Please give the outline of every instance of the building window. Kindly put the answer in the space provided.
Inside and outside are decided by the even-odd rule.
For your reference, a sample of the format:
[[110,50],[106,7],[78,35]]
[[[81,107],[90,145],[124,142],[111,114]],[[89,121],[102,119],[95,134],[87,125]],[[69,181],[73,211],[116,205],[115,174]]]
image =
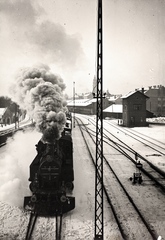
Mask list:
[[142,105],[140,104],[134,104],[133,107],[134,110],[141,110],[142,109]]

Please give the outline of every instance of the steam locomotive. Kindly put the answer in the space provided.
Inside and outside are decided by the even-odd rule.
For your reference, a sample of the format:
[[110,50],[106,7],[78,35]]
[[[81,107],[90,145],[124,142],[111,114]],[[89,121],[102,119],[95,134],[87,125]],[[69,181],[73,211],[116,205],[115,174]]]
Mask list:
[[29,179],[30,183],[29,187],[33,195],[24,198],[24,208],[36,211],[40,215],[46,216],[59,215],[67,212],[75,208],[75,197],[70,196],[74,187],[74,180],[73,157],[73,146],[71,134],[71,130],[70,126],[66,126],[62,134],[61,138],[53,143],[44,143],[40,140],[36,146],[37,154],[30,166],[30,175]]

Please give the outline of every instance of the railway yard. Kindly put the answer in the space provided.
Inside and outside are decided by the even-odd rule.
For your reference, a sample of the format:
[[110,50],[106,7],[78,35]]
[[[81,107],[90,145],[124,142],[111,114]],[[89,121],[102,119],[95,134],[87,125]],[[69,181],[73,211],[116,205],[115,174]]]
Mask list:
[[[126,128],[119,126],[117,120],[104,120],[104,149],[103,153],[104,165],[104,239],[121,240],[119,239],[134,240],[165,239],[165,230],[164,226],[165,220],[165,125],[149,125],[149,127]],[[35,145],[41,135],[33,131],[26,130],[23,132],[17,133],[13,139],[7,144],[0,148],[1,183],[0,188],[0,240],[16,239],[21,240],[25,238],[29,219],[29,213],[24,211],[22,207],[24,194],[29,194],[28,185],[28,167],[35,154]],[[94,226],[95,170],[94,166],[96,146],[95,145],[95,120],[94,116],[86,116],[76,114],[75,128],[72,128],[74,169],[75,178],[74,183],[74,189],[72,195],[75,196],[76,206],[74,210],[63,215],[61,235],[61,240],[91,240],[94,236]],[[53,217],[45,218],[40,216],[37,220],[31,239],[56,239],[56,222]],[[12,171],[13,178],[8,179],[3,171],[4,163],[9,157],[14,159],[12,163],[20,158],[23,163],[19,170],[21,177],[17,176],[17,169]],[[17,156],[19,151],[15,149],[17,141],[21,153],[19,157]],[[15,182],[19,179],[19,184],[13,184],[11,189],[11,182]],[[16,197],[12,198],[15,193]]]

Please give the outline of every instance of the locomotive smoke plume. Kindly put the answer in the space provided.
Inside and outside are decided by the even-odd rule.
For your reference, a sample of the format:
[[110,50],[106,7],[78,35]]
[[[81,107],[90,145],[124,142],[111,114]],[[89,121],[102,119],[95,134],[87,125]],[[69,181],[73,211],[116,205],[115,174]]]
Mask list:
[[30,194],[29,185],[27,180],[29,176],[28,168],[36,153],[34,146],[41,137],[44,142],[51,142],[59,138],[64,126],[66,119],[64,111],[66,110],[66,103],[63,96],[63,90],[66,88],[60,76],[51,73],[48,66],[43,65],[41,66],[37,66],[33,68],[27,68],[20,71],[15,83],[11,87],[11,91],[13,96],[13,100],[19,104],[21,108],[26,110],[29,116],[35,120],[36,124],[36,129],[31,131],[17,132],[14,136],[14,141],[8,138],[8,143],[6,146],[6,151],[1,155],[2,159],[0,162],[0,200],[14,206],[22,207],[23,197]]
[[43,134],[42,140],[45,142],[52,142],[56,140],[54,139],[59,139],[64,128],[66,121],[66,117],[64,112],[66,109],[66,102],[63,96],[63,90],[65,89],[65,85],[61,77],[50,72],[50,70],[48,66],[43,65],[39,67],[22,69],[17,78],[16,81],[12,87],[12,95],[14,96],[14,100],[19,104],[21,108],[25,109],[30,117],[35,120],[36,124],[36,129]]

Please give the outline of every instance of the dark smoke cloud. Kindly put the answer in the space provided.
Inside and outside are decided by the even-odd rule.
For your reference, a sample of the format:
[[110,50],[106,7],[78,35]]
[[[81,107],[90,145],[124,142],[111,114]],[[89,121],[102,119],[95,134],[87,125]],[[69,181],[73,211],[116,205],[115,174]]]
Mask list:
[[43,141],[47,142],[51,142],[59,138],[66,122],[65,109],[66,111],[66,102],[63,96],[63,90],[65,89],[65,85],[61,77],[50,72],[49,66],[42,65],[41,67],[38,67],[22,69],[16,79],[16,82],[12,86],[10,90],[13,96],[13,100],[17,102],[22,108],[27,110],[27,112],[35,121],[37,130],[43,133]]

